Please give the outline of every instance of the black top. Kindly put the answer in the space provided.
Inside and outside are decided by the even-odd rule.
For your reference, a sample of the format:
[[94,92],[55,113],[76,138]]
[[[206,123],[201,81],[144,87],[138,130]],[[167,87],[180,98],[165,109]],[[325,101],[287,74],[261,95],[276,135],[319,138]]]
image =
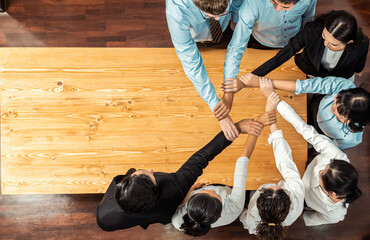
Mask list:
[[231,142],[227,140],[221,131],[215,138],[200,150],[191,156],[181,167],[176,173],[165,173],[155,172],[154,174],[159,190],[159,196],[153,208],[149,211],[137,214],[132,214],[124,213],[115,201],[116,185],[123,179],[125,175],[120,175],[115,177],[108,188],[101,202],[97,208],[96,216],[98,225],[104,230],[111,231],[133,227],[139,225],[145,229],[152,223],[159,223],[166,224],[171,222],[172,216],[185,197],[191,187],[203,172],[203,170],[213,158],[223,151]]
[[[306,23],[304,28],[295,36],[289,40],[288,44],[282,49],[275,56],[253,71],[253,74],[260,76],[264,76],[281,65],[295,55],[295,63],[305,74],[309,74],[318,77],[334,76],[337,77],[350,78],[355,72],[358,73],[364,69],[369,43],[369,39],[365,36],[360,43],[351,50],[347,45],[336,66],[330,71],[326,70],[321,64],[322,57],[325,49],[324,40],[322,37],[322,32],[324,28],[324,23],[323,19],[319,18],[312,22]],[[294,55],[303,48],[305,48],[301,54]]]

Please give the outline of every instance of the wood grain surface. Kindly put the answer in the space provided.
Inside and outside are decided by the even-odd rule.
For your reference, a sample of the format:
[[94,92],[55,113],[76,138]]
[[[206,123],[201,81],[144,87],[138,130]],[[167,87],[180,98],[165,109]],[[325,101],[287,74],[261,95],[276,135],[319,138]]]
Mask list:
[[[195,152],[211,140],[221,129],[208,106],[198,95],[191,82],[183,72],[181,65],[173,48],[0,48],[1,110],[1,191],[5,194],[103,193],[114,176],[124,173],[130,167],[149,169],[156,171],[171,172],[175,171]],[[260,137],[250,162],[248,172],[247,189],[257,189],[262,183],[277,182],[282,178],[275,166],[272,149],[267,142],[270,129],[266,128]],[[200,182],[217,183],[232,185],[235,162],[239,155],[246,136],[240,137],[211,163],[199,179]],[[245,118],[256,118],[264,111],[265,99],[258,89],[245,89],[235,95],[231,116],[235,122]],[[307,146],[302,137],[285,121],[278,115],[278,123],[293,151],[293,157],[302,175],[307,157]],[[222,96],[223,64],[226,50],[207,50],[202,52],[203,59],[210,78],[217,90],[219,96]],[[240,74],[249,72],[274,55],[277,51],[246,50],[241,66]],[[304,76],[291,60],[267,76],[275,78],[295,80]],[[306,119],[306,96],[280,91],[281,98],[291,105],[303,119]]]

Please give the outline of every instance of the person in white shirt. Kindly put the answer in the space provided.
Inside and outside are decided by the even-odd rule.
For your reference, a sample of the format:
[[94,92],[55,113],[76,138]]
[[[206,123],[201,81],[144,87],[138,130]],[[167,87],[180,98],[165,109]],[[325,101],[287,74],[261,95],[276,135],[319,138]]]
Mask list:
[[361,191],[358,187],[358,171],[350,164],[346,154],[341,151],[329,138],[324,135],[317,133],[313,126],[307,125],[293,109],[285,102],[282,101],[277,105],[277,109],[283,118],[293,125],[297,132],[302,135],[305,140],[313,146],[315,150],[319,153],[307,167],[302,179],[305,187],[305,201],[308,207],[308,211],[303,212],[303,216],[306,226],[310,226],[335,223],[344,220],[349,204],[361,196]]
[[[263,239],[283,239],[285,234],[285,226],[291,225],[302,214],[304,203],[304,186],[301,177],[292,157],[292,152],[287,142],[284,138],[276,123],[270,126],[271,133],[269,137],[268,142],[272,145],[277,167],[284,179],[277,184],[265,184],[259,187],[249,201],[248,208],[243,211],[239,218],[242,223],[244,228],[248,230],[250,234],[256,234]],[[274,92],[272,82],[262,77],[260,83],[262,93],[267,96],[270,103],[266,105],[266,111],[274,110],[280,99],[278,94]]]
[[[249,134],[242,151],[241,156],[237,159],[234,176],[234,184],[232,188],[228,186],[220,185],[210,185],[193,191],[191,189],[183,204],[179,206],[172,218],[172,223],[177,230],[184,231],[187,235],[198,236],[205,235],[212,228],[227,225],[235,221],[243,210],[245,199],[245,193],[247,174],[249,159],[252,153],[257,140],[257,135],[251,135],[253,134]],[[274,111],[271,111],[263,114],[256,120],[265,125],[269,125],[276,122],[276,116]],[[242,134],[247,132],[246,130],[242,120],[238,126]],[[196,188],[200,185],[196,185]]]

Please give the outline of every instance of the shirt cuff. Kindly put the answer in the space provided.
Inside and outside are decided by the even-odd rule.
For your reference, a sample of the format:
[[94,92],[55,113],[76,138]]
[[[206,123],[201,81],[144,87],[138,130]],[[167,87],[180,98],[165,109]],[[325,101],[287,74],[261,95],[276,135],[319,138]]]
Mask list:
[[273,140],[276,139],[280,138],[284,138],[283,135],[283,134],[282,130],[278,130],[270,134],[269,138],[268,139],[269,144],[272,145]]
[[239,161],[245,161],[248,165],[249,161],[249,158],[247,157],[240,157],[237,159],[237,163]]
[[296,89],[295,94],[298,95],[302,93],[302,80],[297,79],[296,84]]

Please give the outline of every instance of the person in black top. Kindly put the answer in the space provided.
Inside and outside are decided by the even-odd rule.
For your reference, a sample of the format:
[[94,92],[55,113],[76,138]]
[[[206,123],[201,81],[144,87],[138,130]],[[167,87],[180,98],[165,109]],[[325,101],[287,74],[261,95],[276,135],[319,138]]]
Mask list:
[[[104,231],[111,231],[133,227],[138,225],[145,229],[152,223],[160,223],[165,224],[170,223],[172,216],[187,194],[189,190],[211,160],[224,150],[228,146],[233,142],[226,140],[224,133],[220,132],[216,137],[199,151],[194,154],[174,173],[153,172],[153,170],[141,170],[131,169],[124,175],[120,175],[115,177],[109,186],[102,200],[97,208],[96,215],[98,224]],[[245,120],[237,123],[236,125],[240,132],[247,132],[250,134],[258,136],[261,132],[263,128],[262,123],[251,120]],[[273,115],[265,113],[269,116]]]
[[[289,43],[272,58],[256,69],[252,73],[259,76],[264,76],[281,65],[295,55],[295,63],[305,74],[317,77],[335,76],[336,77],[351,78],[355,73],[360,74],[363,70],[365,65],[369,43],[368,37],[363,34],[361,30],[357,28],[357,22],[354,16],[345,11],[333,11],[319,18],[312,22],[306,23],[303,29],[295,36],[289,40]],[[303,47],[303,53],[295,54],[300,51]]]

